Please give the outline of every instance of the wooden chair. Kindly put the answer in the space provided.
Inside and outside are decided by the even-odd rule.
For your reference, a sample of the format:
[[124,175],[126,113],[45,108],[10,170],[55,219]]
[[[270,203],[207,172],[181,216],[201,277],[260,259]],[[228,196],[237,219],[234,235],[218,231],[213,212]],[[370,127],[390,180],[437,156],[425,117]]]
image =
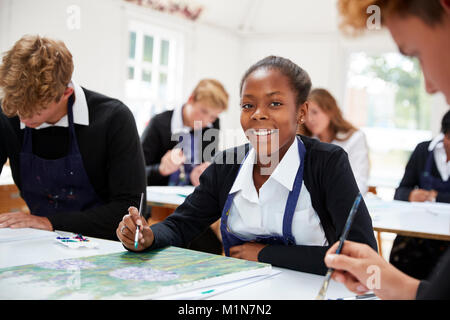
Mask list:
[[16,212],[20,211],[25,213],[29,213],[28,207],[23,199],[21,198],[20,193],[16,185],[11,184],[9,185],[0,185],[0,214],[10,212]]

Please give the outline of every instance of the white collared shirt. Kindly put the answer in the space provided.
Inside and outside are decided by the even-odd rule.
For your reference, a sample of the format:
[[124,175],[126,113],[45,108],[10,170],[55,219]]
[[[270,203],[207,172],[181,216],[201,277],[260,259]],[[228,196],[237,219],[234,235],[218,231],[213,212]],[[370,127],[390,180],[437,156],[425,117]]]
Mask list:
[[[229,193],[237,192],[230,209],[228,225],[231,232],[242,237],[253,237],[259,235],[273,235],[282,236],[283,217],[288,196],[293,187],[296,173],[300,163],[297,141],[292,144],[272,174],[259,190],[259,197],[254,185],[253,176],[253,168],[255,161],[255,150],[251,148]],[[297,245],[315,245],[322,246],[327,245],[327,240],[318,216],[312,206],[310,194],[302,181],[302,186],[292,222],[292,233],[295,238]]]
[[[370,172],[369,155],[369,151],[367,142],[366,137],[363,131],[357,130],[346,140],[334,140],[330,143],[337,145],[341,147],[347,152],[351,168],[355,177],[358,187],[360,191],[363,195],[368,192],[368,183]],[[344,138],[347,134],[338,133],[336,138]]]
[[441,133],[435,137],[430,143],[428,150],[431,151],[434,149],[433,153],[436,166],[440,174],[443,181],[448,181],[450,174],[450,161],[447,161],[447,156],[444,145],[443,141],[444,135]]
[[[83,89],[77,84],[73,80],[69,83],[68,87],[72,87],[74,90],[75,99],[73,107],[72,106],[74,123],[87,126],[89,125],[89,112],[87,103],[85,95]],[[68,116],[66,113],[59,121],[54,124],[44,123],[34,129],[43,129],[49,127],[55,126],[64,127],[68,127]],[[23,129],[25,128],[25,124],[20,121],[20,128]]]
[[183,106],[179,106],[174,108],[171,120],[171,131],[172,135],[176,134],[185,133],[189,133],[192,128],[188,126],[185,126],[183,121],[182,112]]

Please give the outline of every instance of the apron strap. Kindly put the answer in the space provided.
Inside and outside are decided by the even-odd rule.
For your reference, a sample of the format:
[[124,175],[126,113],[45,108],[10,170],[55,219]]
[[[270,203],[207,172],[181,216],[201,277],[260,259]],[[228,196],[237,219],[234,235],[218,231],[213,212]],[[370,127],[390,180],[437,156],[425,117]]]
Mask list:
[[293,189],[289,193],[283,217],[283,237],[286,244],[291,245],[295,244],[295,238],[292,233],[292,223],[299,197],[302,186],[303,178],[304,164],[304,160],[306,152],[306,149],[302,142],[297,137],[298,148],[300,160],[300,165],[297,171],[296,177],[294,181]]

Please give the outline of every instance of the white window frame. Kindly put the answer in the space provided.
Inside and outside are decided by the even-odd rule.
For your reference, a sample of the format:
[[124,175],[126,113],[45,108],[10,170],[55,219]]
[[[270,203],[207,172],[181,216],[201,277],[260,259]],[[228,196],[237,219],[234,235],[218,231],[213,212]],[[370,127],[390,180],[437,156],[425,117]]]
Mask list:
[[[127,44],[125,92],[126,99],[129,106],[136,118],[139,134],[143,131],[145,124],[152,115],[171,109],[182,102],[182,91],[184,63],[184,35],[180,32],[175,31],[146,22],[130,20],[128,24],[127,40]],[[153,37],[153,55],[151,63],[143,61],[144,47],[144,35]],[[160,63],[161,53],[161,41],[165,40],[169,42],[169,48],[168,65],[163,67]],[[161,73],[167,74],[166,98],[162,98],[159,93],[160,87],[160,83],[159,78]],[[132,60],[129,55],[130,43],[130,36],[131,32],[136,32],[136,38],[135,56]],[[143,70],[147,70],[151,71],[151,82],[148,88],[142,80],[142,74]],[[134,68],[134,79],[129,79],[128,74],[130,66]]]

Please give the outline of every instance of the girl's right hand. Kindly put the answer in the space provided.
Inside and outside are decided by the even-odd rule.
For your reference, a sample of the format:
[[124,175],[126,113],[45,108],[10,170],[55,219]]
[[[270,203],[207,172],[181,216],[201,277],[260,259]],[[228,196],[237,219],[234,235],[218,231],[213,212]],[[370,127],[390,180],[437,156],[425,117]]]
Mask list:
[[[130,207],[128,210],[128,214],[124,216],[117,229],[116,230],[116,234],[119,239],[126,248],[132,251],[141,251],[151,246],[154,240],[154,235],[147,222],[146,219],[139,215],[138,209],[134,207]],[[140,230],[138,238],[138,246],[139,247],[135,248],[135,240],[136,228],[138,224],[140,226]]]
[[419,284],[419,280],[413,278],[405,274],[390,264],[381,256],[368,245],[350,241],[345,241],[340,255],[335,253],[339,244],[338,240],[327,252],[324,260],[327,267],[335,269],[332,276],[334,280],[344,284],[349,290],[357,294],[362,294],[371,289],[380,299],[415,299]]

